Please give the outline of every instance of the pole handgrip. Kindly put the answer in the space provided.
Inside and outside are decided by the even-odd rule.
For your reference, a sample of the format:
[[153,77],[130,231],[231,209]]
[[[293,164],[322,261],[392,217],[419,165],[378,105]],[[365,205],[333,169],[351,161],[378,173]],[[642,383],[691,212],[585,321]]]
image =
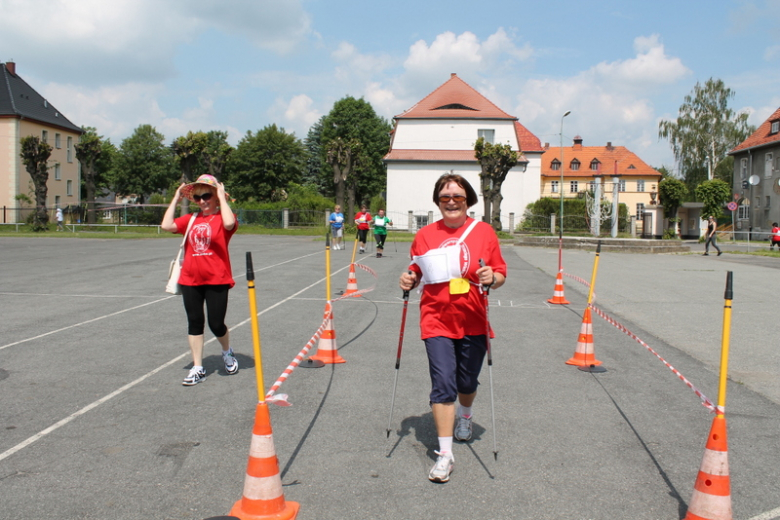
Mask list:
[[251,252],[246,252],[246,276],[248,281],[254,281],[255,275],[254,277],[254,272],[252,260]]
[[727,300],[733,300],[733,271],[727,271],[727,275],[726,284],[725,294],[724,298]]

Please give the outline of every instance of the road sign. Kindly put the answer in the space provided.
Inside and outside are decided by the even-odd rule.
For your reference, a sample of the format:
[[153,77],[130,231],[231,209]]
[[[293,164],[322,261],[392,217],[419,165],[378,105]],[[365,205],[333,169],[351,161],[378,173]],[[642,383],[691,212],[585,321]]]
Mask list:
[[727,204],[727,207],[729,211],[734,211],[736,210],[738,206],[737,203],[732,201]]

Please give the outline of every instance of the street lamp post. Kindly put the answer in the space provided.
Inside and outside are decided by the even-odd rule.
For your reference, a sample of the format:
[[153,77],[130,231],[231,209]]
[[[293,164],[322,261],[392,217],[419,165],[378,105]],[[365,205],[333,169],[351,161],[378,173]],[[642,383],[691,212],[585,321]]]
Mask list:
[[563,121],[565,117],[569,115],[572,111],[568,110],[562,115],[561,120],[560,143],[560,153],[561,157],[560,172],[560,183],[559,187],[560,207],[559,217],[560,221],[559,226],[559,262],[558,266],[561,273],[562,269],[562,238],[564,206],[563,201],[564,166],[563,135]]

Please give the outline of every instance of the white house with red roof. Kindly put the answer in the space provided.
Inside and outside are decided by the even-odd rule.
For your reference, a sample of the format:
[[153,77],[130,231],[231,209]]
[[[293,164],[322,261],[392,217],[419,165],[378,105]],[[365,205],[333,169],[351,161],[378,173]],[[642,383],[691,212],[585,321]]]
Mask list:
[[518,224],[527,205],[540,197],[541,156],[545,152],[539,139],[518,122],[518,118],[506,113],[453,73],[447,81],[410,109],[395,117],[390,149],[384,160],[387,167],[387,212],[396,218],[395,227],[406,228],[407,222],[398,222],[397,215],[412,212],[412,227],[416,229],[428,223],[428,213],[433,212],[434,221],[442,217],[432,200],[434,184],[442,174],[452,171],[465,177],[479,195],[479,203],[468,210],[473,217],[481,220],[483,211],[479,174],[481,169],[475,157],[474,146],[478,138],[482,137],[494,144],[509,144],[513,150],[521,152],[518,164],[508,174],[502,188],[501,218],[504,230],[510,230],[510,214],[514,215],[514,226]]
[[760,125],[754,133],[728,153],[734,158],[733,192],[740,197],[736,222],[738,239],[745,238],[739,231],[746,231],[750,228],[757,233],[756,238],[766,239],[774,222],[780,222],[780,107]]

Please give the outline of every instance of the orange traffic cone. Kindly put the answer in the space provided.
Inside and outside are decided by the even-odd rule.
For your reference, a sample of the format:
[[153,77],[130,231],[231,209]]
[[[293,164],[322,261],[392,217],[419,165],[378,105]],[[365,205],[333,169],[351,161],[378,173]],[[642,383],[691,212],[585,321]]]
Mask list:
[[552,298],[547,300],[550,304],[569,304],[570,302],[565,299],[564,293],[564,289],[562,275],[562,271],[559,271],[557,275],[554,290],[554,294]]
[[595,352],[593,342],[593,331],[590,307],[586,307],[584,314],[580,332],[574,356],[567,361],[566,364],[580,366],[600,366],[602,362],[595,359]]
[[326,324],[318,343],[318,350],[316,354],[309,357],[309,359],[320,361],[327,364],[343,363],[347,362],[338,354],[335,330],[333,328],[333,314],[331,302],[326,302]]
[[688,507],[686,520],[732,520],[728,457],[726,418],[718,414],[713,421],[706,445],[705,451],[695,484],[693,495]]
[[265,519],[282,520],[295,519],[300,507],[298,503],[285,501],[278,464],[274,446],[269,412],[267,403],[261,401],[257,406],[246,476],[242,498],[234,504],[230,514],[243,520],[261,520]]
[[357,297],[362,296],[358,292],[357,282],[355,269],[355,265],[353,262],[350,266],[347,287],[344,296],[350,296]]

